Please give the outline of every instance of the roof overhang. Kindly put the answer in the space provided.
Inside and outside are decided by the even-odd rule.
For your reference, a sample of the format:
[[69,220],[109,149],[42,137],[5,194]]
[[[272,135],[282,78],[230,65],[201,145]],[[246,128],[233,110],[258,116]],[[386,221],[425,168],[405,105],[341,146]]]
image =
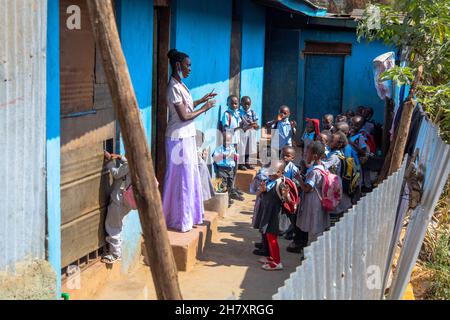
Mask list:
[[325,17],[327,14],[327,9],[316,5],[306,0],[255,0],[256,3],[267,6],[294,13],[300,13],[307,16],[314,17]]

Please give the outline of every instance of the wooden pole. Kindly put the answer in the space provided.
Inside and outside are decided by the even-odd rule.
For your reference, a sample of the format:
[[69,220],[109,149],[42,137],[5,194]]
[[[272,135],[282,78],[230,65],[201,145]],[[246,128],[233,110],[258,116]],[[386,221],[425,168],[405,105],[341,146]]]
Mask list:
[[414,93],[421,79],[423,72],[423,68],[421,65],[418,69],[417,73],[405,103],[403,107],[402,114],[399,126],[397,132],[390,165],[388,175],[392,174],[398,170],[402,164],[406,145],[409,133],[412,116],[414,109],[414,100],[413,102]]
[[87,2],[95,38],[100,49],[104,68],[116,113],[123,136],[125,149],[130,169],[134,191],[136,199],[148,258],[158,299],[180,300],[182,298],[179,286],[176,266],[169,240],[165,221],[163,216],[161,198],[156,183],[151,154],[145,137],[145,133],[125,58],[121,46],[111,0],[89,0]]

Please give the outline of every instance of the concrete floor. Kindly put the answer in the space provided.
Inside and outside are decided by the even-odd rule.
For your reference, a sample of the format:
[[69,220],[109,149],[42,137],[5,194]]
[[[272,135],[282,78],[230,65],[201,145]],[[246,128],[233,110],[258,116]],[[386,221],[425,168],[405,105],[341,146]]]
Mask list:
[[[251,227],[251,222],[255,196],[246,194],[243,202],[235,201],[234,205],[229,209],[226,216],[218,222],[218,240],[207,247],[206,253],[190,272],[179,272],[180,285],[184,299],[201,300],[228,299],[260,299],[265,300],[271,298],[284,283],[299,264],[299,255],[289,253],[285,250],[289,242],[284,239],[279,239],[282,260],[285,269],[281,271],[274,271],[270,272],[262,270],[258,261],[259,257],[252,254],[254,243],[260,241],[260,233]],[[129,274],[128,278],[109,283],[105,288],[98,293],[95,299],[156,299],[148,267],[142,264]]]

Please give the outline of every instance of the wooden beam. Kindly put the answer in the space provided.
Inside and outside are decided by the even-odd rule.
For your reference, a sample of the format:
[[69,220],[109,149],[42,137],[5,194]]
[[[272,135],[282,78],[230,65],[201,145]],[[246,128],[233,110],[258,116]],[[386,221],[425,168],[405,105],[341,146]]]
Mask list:
[[421,65],[418,69],[416,76],[410,90],[409,94],[403,107],[400,123],[397,132],[390,165],[388,175],[392,174],[398,170],[402,164],[406,145],[409,134],[410,126],[413,112],[415,107],[413,99],[415,91],[417,87],[420,82],[423,72],[423,68]]
[[163,299],[177,300],[182,299],[175,262],[168,237],[167,229],[163,215],[160,193],[157,188],[151,155],[145,136],[144,128],[125,58],[121,46],[111,0],[89,0],[88,5],[94,34],[101,53],[105,72],[117,116],[123,136],[125,149],[129,165],[146,248],[155,287],[158,298]]

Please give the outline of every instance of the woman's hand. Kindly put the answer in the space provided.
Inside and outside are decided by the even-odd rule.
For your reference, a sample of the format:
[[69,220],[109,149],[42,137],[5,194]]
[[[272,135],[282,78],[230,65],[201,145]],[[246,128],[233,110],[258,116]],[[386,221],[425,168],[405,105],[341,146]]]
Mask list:
[[205,112],[214,107],[215,107],[216,103],[216,101],[214,100],[209,100],[209,101],[205,103],[205,104],[202,108],[204,112]]
[[206,95],[202,98],[201,99],[201,103],[207,102],[209,100],[217,96],[217,92],[216,94],[213,89],[211,92]]

